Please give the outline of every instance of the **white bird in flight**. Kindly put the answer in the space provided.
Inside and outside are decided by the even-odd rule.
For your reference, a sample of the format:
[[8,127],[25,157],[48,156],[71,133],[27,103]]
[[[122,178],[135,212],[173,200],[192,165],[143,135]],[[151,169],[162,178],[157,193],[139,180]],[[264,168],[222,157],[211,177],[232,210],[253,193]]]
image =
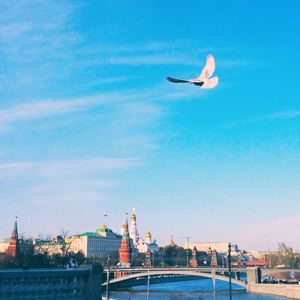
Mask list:
[[208,55],[206,59],[206,63],[204,68],[203,68],[201,73],[197,78],[193,79],[184,80],[171,77],[166,77],[167,80],[174,83],[190,83],[199,86],[203,89],[211,89],[217,86],[220,79],[216,76],[212,78],[210,78],[213,74],[215,70],[215,61],[213,56],[212,55]]

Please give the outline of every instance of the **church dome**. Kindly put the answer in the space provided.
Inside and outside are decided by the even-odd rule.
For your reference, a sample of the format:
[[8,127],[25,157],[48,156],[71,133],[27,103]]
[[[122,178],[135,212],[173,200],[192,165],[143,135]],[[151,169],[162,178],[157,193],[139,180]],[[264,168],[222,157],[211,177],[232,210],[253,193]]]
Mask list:
[[100,235],[107,234],[105,233],[112,232],[112,230],[108,228],[104,223],[101,227],[96,230],[96,232]]

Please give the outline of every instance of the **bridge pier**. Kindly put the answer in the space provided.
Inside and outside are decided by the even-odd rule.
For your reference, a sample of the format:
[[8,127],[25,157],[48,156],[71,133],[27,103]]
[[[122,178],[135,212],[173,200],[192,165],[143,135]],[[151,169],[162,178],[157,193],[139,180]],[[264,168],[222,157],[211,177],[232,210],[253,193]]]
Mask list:
[[89,268],[89,273],[85,281],[84,295],[86,300],[97,300],[101,299],[102,291],[102,285],[101,287],[103,269],[102,265],[95,264],[90,267]]
[[247,281],[248,285],[254,284],[261,283],[261,269],[257,267],[251,267],[247,268]]

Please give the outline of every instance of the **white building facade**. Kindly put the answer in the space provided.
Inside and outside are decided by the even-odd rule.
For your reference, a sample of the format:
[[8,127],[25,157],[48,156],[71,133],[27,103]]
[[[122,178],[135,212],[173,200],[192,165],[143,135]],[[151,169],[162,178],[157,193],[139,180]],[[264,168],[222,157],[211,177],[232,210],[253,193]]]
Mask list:
[[79,235],[73,236],[68,240],[68,246],[69,252],[73,252],[76,253],[80,251],[84,254],[85,257],[106,257],[113,254],[117,255],[121,244],[122,236],[117,234],[113,232],[104,225],[95,232],[87,232]]
[[133,246],[136,247],[138,242],[138,238],[139,238],[137,229],[136,218],[135,210],[133,207],[130,222],[130,228],[129,235],[133,242]]

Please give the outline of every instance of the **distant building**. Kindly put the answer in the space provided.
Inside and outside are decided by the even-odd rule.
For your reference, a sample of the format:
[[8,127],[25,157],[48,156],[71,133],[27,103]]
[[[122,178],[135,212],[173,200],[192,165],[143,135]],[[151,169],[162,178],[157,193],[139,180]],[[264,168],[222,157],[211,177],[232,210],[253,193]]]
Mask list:
[[146,234],[146,237],[144,241],[142,238],[139,238],[138,243],[136,246],[137,249],[139,253],[145,253],[149,252],[153,253],[154,252],[158,252],[159,250],[159,248],[157,244],[155,238],[152,242],[152,236],[151,232],[148,231]]
[[[195,242],[193,243],[189,242],[188,246],[185,242],[184,248],[186,249],[188,248],[192,250],[195,246],[198,252],[199,251],[207,252],[207,253],[212,249],[216,250],[217,252],[221,254],[224,253],[228,253],[228,243],[224,242]],[[238,255],[239,251],[239,250],[237,245],[232,245],[231,252],[231,253],[233,256]]]
[[14,257],[16,257],[21,254],[25,254],[32,253],[33,251],[32,239],[30,239],[20,238],[18,234],[18,229],[17,218],[14,223],[13,232],[12,230],[11,238],[0,241],[0,253],[5,253],[9,256]]
[[71,237],[66,239],[66,243],[67,251],[76,253],[80,251],[87,257],[106,257],[109,255],[117,255],[121,244],[122,236],[115,233],[105,225],[96,230],[96,232],[87,232],[77,235]]
[[149,246],[146,242],[145,244],[145,242],[141,237],[138,242],[137,246],[136,246],[139,253],[146,253],[149,249],[148,250]]
[[34,254],[35,253],[41,253],[41,254],[45,253],[51,256],[56,254],[63,255],[65,254],[66,246],[65,240],[59,235],[57,237],[51,240],[37,239],[33,239]]
[[9,245],[10,239],[3,239],[5,240],[1,240],[0,243],[0,253],[6,253]]
[[131,243],[128,230],[128,224],[127,217],[124,225],[126,226],[123,226],[124,230],[123,233],[121,245],[119,249],[119,264],[123,267],[130,267],[131,263],[131,252],[132,250]]
[[261,253],[262,252],[254,251],[244,251],[240,253],[239,258],[238,264],[239,266],[256,267],[264,267],[267,265],[266,256]]

